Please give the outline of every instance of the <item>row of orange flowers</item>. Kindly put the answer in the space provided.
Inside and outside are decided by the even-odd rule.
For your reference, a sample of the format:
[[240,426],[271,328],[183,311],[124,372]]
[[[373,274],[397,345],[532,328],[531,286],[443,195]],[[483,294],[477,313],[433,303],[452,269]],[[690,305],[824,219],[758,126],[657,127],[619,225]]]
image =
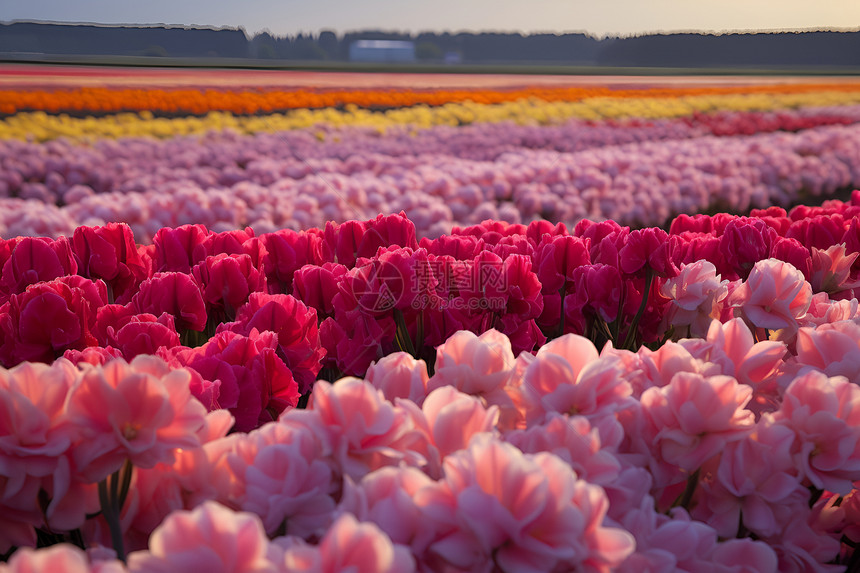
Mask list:
[[532,98],[550,102],[575,101],[596,97],[625,98],[657,97],[664,98],[705,95],[758,94],[783,94],[821,92],[860,92],[860,82],[846,82],[678,88],[667,87],[620,89],[605,87],[528,87],[508,89],[406,90],[394,89],[326,90],[318,89],[284,90],[274,89],[134,89],[95,87],[51,90],[0,90],[0,114],[9,115],[24,111],[108,113],[149,110],[160,113],[204,114],[213,111],[226,111],[237,114],[268,113],[292,109],[333,107],[351,105],[369,108],[376,107],[393,108],[425,104],[433,106],[470,101],[483,104],[496,104]]

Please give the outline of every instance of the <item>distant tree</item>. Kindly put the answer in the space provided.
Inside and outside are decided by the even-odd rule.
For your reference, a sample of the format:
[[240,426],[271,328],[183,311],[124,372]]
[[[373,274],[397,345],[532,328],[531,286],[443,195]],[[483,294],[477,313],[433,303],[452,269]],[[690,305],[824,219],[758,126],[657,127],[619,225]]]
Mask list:
[[440,60],[443,55],[442,49],[435,43],[428,41],[422,41],[416,45],[415,52],[416,58],[420,60]]
[[340,57],[339,50],[339,42],[336,34],[333,31],[325,30],[321,32],[317,41],[319,47],[326,55],[328,59],[337,59]]
[[143,53],[144,56],[153,57],[169,57],[169,53],[163,46],[157,45],[151,45],[144,50]]
[[277,59],[278,55],[276,47],[276,39],[267,31],[263,31],[252,38],[250,42],[250,52],[251,56],[261,59]]
[[260,59],[277,59],[277,54],[276,50],[274,46],[269,44],[264,44],[259,46],[256,51],[256,57]]
[[307,35],[299,34],[291,43],[290,58],[301,60],[322,60],[327,59],[327,53],[320,47],[315,38],[311,34]]

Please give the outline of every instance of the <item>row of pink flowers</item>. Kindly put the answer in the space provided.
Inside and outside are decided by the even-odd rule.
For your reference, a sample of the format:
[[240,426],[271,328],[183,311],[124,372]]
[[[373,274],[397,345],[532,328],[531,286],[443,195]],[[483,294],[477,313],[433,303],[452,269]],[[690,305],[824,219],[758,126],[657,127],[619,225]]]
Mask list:
[[[365,377],[317,383],[308,409],[289,409],[254,432],[226,434],[233,420],[224,410],[209,413],[189,396],[190,372],[153,357],[109,361],[104,366],[77,365],[61,358],[52,365],[23,364],[0,373],[4,406],[12,415],[2,432],[0,551],[31,545],[48,534],[67,543],[43,550],[17,549],[1,571],[176,571],[198,562],[219,571],[486,571],[556,570],[609,571],[675,570],[729,572],[844,571],[860,538],[857,487],[860,475],[860,388],[844,376],[821,369],[810,356],[835,350],[830,333],[842,333],[842,371],[856,377],[860,320],[855,299],[849,310],[818,326],[804,326],[795,343],[756,339],[743,304],[738,317],[711,323],[706,335],[631,352],[607,346],[600,352],[585,338],[569,333],[542,346],[536,353],[515,353],[510,339],[498,331],[456,333],[436,349],[435,373],[407,353],[394,353],[374,363]],[[124,566],[109,549],[112,536],[93,483],[118,470],[126,458],[135,466],[116,526],[130,555]],[[776,284],[802,283],[788,264],[766,258],[754,267]],[[793,288],[782,288],[771,300],[806,315]],[[743,284],[757,291],[755,278]]]
[[332,221],[370,218],[380,212],[408,212],[421,236],[436,237],[458,226],[494,219],[526,224],[542,217],[572,225],[584,218],[647,226],[662,224],[676,213],[698,212],[715,206],[736,211],[822,196],[859,184],[860,131],[856,124],[732,137],[701,136],[700,132],[679,122],[665,121],[642,127],[572,124],[566,126],[532,127],[507,124],[432,129],[414,134],[407,128],[382,135],[354,129],[331,130],[322,143],[308,132],[240,136],[227,131],[164,141],[144,140],[100,141],[87,148],[59,140],[44,144],[0,141],[0,192],[16,197],[0,199],[0,236],[71,234],[77,226],[119,221],[129,223],[139,241],[148,242],[160,228],[198,222],[217,232],[251,226],[258,234],[283,228],[310,229]]
[[[360,148],[363,152],[391,156],[446,155],[477,161],[494,161],[502,154],[519,149],[540,149],[568,153],[641,142],[686,139],[710,135],[730,136],[785,131],[795,132],[827,125],[850,125],[860,121],[860,105],[804,108],[775,112],[736,112],[699,113],[680,119],[643,120],[631,119],[590,122],[575,120],[549,125],[519,125],[508,122],[475,124],[455,127],[445,126],[417,129],[411,126],[389,127],[383,135],[373,128],[317,126],[310,129],[249,137],[212,133],[199,137],[181,137],[162,142],[144,139],[100,140],[88,145],[62,140],[39,144],[10,140],[0,141],[0,160],[5,168],[0,178],[0,196],[14,196],[35,191],[26,184],[41,183],[58,200],[76,185],[83,185],[96,192],[139,190],[147,184],[147,162],[162,162],[167,171],[182,175],[181,169],[200,168],[187,174],[200,184],[214,181],[227,186],[244,178],[240,170],[250,162],[259,159],[304,159],[347,158]],[[293,163],[288,170],[292,179],[307,169]],[[280,150],[271,146],[273,136],[280,145]],[[237,140],[245,152],[230,145]],[[215,174],[206,167],[221,170]],[[201,146],[210,148],[208,155]]]

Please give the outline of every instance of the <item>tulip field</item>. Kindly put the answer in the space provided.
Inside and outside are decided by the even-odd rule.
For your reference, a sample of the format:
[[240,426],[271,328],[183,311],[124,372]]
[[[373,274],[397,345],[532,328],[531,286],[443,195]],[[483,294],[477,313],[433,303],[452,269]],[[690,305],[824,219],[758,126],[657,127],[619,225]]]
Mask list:
[[692,573],[859,572],[860,563],[860,81],[851,77],[660,78],[421,75],[131,69],[48,68],[0,65],[0,572],[326,572],[687,572]]

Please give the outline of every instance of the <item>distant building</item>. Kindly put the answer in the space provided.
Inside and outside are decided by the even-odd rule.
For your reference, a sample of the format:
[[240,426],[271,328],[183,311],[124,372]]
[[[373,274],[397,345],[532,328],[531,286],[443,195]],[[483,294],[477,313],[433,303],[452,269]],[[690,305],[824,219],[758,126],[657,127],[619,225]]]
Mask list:
[[451,65],[458,64],[462,63],[463,58],[461,53],[456,51],[447,51],[444,56],[444,62]]
[[349,50],[349,61],[364,62],[412,62],[416,60],[414,42],[410,41],[382,40],[358,40],[351,43]]

